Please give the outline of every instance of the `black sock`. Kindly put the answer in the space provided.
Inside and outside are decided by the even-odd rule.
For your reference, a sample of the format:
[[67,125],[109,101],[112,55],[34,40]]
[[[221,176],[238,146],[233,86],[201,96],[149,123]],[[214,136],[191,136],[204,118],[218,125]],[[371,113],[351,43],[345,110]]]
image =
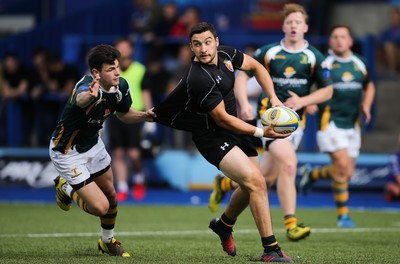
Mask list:
[[264,252],[267,253],[272,251],[276,251],[275,250],[280,247],[278,247],[278,243],[274,235],[272,235],[270,236],[261,238],[264,249]]
[[226,232],[232,232],[232,229],[235,223],[235,221],[228,218],[225,214],[225,213],[221,215],[220,221],[218,221],[220,228]]

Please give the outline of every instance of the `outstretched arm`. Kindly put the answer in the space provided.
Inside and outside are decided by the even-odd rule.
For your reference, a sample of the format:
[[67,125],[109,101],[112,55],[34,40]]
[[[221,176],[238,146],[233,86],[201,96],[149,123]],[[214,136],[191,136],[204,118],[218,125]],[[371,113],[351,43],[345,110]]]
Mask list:
[[123,113],[125,112],[117,112],[116,114],[117,116],[122,122],[130,124],[131,123],[137,123],[146,121],[149,122],[154,122],[154,117],[155,119],[156,115],[153,111],[153,109],[150,109],[144,112],[135,110],[132,106],[127,113]]
[[236,133],[241,134],[252,135],[258,137],[283,138],[288,137],[291,133],[286,134],[282,134],[278,133],[273,130],[274,124],[269,125],[271,126],[266,126],[263,130],[247,123],[240,119],[234,116],[228,114],[225,110],[224,100],[222,101],[209,113],[214,120],[217,124],[219,126],[232,131]]

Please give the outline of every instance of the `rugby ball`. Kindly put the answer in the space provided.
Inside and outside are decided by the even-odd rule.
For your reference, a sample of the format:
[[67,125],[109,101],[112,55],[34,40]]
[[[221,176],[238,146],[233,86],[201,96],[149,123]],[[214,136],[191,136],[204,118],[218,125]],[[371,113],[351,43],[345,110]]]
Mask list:
[[261,118],[261,123],[265,126],[269,126],[272,122],[276,121],[276,124],[273,130],[278,133],[289,133],[293,132],[297,129],[300,124],[300,119],[298,115],[295,111],[290,108],[283,106],[275,106],[277,107],[270,108],[265,111]]

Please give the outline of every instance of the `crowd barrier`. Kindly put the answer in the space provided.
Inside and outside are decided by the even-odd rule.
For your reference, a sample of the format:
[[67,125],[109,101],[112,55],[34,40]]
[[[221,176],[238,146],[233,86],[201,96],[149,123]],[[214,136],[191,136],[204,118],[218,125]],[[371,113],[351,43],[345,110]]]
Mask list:
[[[147,160],[144,166],[147,173],[148,181],[155,185],[164,185],[166,182],[170,187],[184,191],[192,190],[211,189],[214,176],[221,172],[211,165],[197,152],[193,153],[180,150],[165,150],[151,160]],[[57,173],[49,158],[48,149],[42,148],[4,148],[0,150],[0,185],[15,185],[30,186],[34,188],[53,187],[53,179]],[[349,184],[350,188],[354,188],[362,190],[382,190],[390,173],[388,154],[361,154],[357,161],[355,173]],[[329,163],[329,159],[328,155],[319,153],[308,153],[298,152],[299,167],[307,162],[313,166],[321,166]],[[315,184],[315,188],[330,189],[330,181],[320,181]],[[299,182],[300,178],[299,169],[296,181]]]

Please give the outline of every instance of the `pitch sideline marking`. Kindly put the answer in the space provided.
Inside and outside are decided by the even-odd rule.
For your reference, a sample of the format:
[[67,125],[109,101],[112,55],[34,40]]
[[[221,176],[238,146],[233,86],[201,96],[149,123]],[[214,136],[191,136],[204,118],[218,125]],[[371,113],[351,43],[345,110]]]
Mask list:
[[[115,232],[116,236],[168,236],[183,235],[187,235],[212,234],[209,230],[176,230],[174,231],[137,231],[127,232],[129,231]],[[78,232],[76,233],[47,233],[39,234],[41,233],[21,234],[0,234],[0,238],[15,238],[19,237],[36,238],[50,238],[54,237],[58,238],[67,237],[95,237],[99,236],[99,232]],[[311,233],[353,233],[376,232],[400,232],[400,228],[353,228],[349,229],[343,228],[313,228]],[[241,230],[235,230],[235,233],[247,234],[258,233],[257,229],[245,229]],[[273,233],[286,233],[286,229],[276,229]]]

